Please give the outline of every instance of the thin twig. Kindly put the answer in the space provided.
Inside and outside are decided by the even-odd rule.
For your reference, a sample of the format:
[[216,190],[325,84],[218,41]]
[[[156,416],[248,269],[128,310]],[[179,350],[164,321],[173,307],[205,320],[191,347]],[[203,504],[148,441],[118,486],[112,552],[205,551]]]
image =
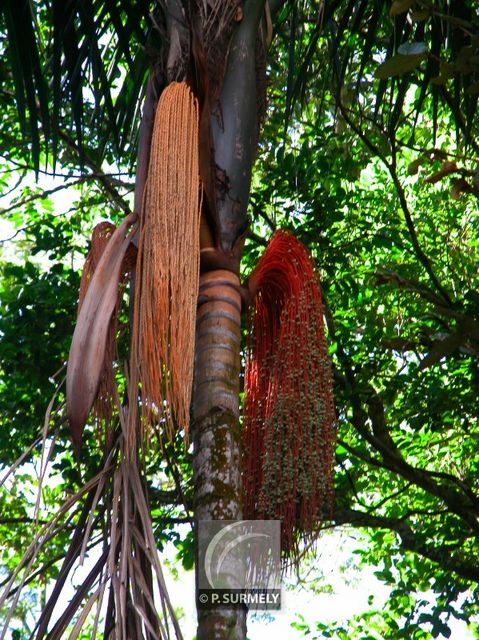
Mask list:
[[339,96],[337,96],[337,102],[342,116],[347,123],[374,155],[379,158],[388,171],[395,186],[401,208],[416,256],[425,269],[431,280],[441,295],[448,306],[452,306],[452,300],[447,291],[440,282],[435,274],[429,259],[422,249],[417,234],[410,210],[407,201],[404,189],[397,174],[395,166],[395,158],[390,162],[387,158],[365,133],[350,117]]

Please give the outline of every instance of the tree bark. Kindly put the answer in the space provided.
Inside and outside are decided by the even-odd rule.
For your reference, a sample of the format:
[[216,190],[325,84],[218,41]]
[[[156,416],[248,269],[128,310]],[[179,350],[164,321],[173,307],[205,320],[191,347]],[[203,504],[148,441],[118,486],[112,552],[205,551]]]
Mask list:
[[[240,348],[241,332],[241,299],[239,287],[239,265],[247,222],[247,210],[258,123],[256,96],[256,43],[259,25],[264,7],[264,0],[245,0],[242,15],[235,26],[229,47],[227,67],[218,104],[210,119],[214,161],[215,181],[214,190],[215,228],[209,228],[208,241],[202,247],[202,271],[198,303],[192,431],[194,449],[193,454],[195,524],[203,520],[236,520],[242,518],[241,499],[241,431],[239,421]],[[197,640],[241,640],[246,638],[246,609],[213,608],[208,610],[198,609]],[[213,258],[205,260],[207,254]]]
[[[215,270],[201,276],[198,308],[192,432],[194,449],[193,459],[195,496],[195,526],[201,520],[235,520],[241,518],[241,434],[239,420],[240,328],[241,303],[238,276],[229,271]],[[246,610],[240,609],[213,608],[208,610],[198,610],[198,640],[231,640],[246,638]]]

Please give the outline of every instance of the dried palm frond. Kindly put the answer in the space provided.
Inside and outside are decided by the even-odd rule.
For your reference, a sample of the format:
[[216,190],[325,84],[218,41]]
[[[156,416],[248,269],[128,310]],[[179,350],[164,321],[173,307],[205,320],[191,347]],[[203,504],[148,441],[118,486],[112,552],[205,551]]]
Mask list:
[[202,43],[205,53],[211,105],[218,99],[222,85],[228,59],[228,54],[231,38],[236,20],[240,19],[241,5],[240,0],[197,0],[196,5],[200,17],[199,21],[202,31]]
[[115,351],[116,317],[119,301],[119,284],[124,278],[125,257],[135,230],[136,214],[129,214],[115,232],[110,226],[103,225],[93,237],[92,250],[86,261],[81,287],[79,312],[68,359],[66,392],[68,413],[73,441],[76,448],[80,449],[85,424],[93,404],[97,400],[98,411],[106,417],[111,416],[111,407],[115,386],[112,364]]
[[91,239],[90,248],[84,263],[80,282],[78,312],[81,307],[92,278],[95,271],[107,245],[112,235],[116,228],[111,222],[103,221],[96,225],[93,230]]
[[[172,605],[169,599],[155,542],[146,486],[140,468],[135,460],[124,456],[124,433],[126,422],[122,420],[122,429],[117,431],[112,447],[105,453],[99,470],[75,492],[70,493],[54,513],[42,512],[40,497],[47,477],[47,467],[56,436],[47,427],[62,420],[61,406],[56,408],[57,418],[53,419],[53,398],[45,419],[42,460],[40,465],[39,482],[31,540],[22,557],[2,583],[0,594],[0,609],[4,615],[0,623],[0,639],[5,640],[18,606],[33,581],[46,576],[55,564],[60,565],[53,586],[37,620],[31,637],[40,640],[74,639],[88,627],[92,640],[98,637],[120,640],[163,640],[182,637]],[[19,460],[4,477],[2,483],[18,469]],[[81,565],[88,567],[83,577],[78,578],[78,570]],[[65,533],[71,538],[69,544],[62,550]]]
[[[122,297],[118,296],[109,324],[106,339],[103,363],[103,369],[100,375],[99,387],[93,405],[93,411],[97,424],[102,424],[104,433],[98,433],[99,437],[105,436],[107,441],[111,436],[110,429],[113,413],[115,392],[116,388],[114,368],[114,363],[117,353],[116,337],[118,328],[118,313]],[[91,245],[83,267],[79,292],[78,313],[81,308],[91,281],[110,239],[116,228],[112,223],[105,221],[96,225],[92,234]],[[120,275],[120,282],[124,279],[126,270],[123,264]]]
[[256,294],[249,318],[248,348],[245,377],[244,419],[245,423],[244,517],[252,519],[273,518],[282,520],[282,544],[285,551],[294,555],[297,535],[309,537],[318,527],[325,504],[331,503],[334,442],[334,412],[330,364],[324,335],[322,300],[319,286],[312,262],[304,246],[289,233],[277,230],[250,278],[250,289]]
[[[198,112],[196,100],[186,83],[171,83],[161,94],[156,111],[141,223],[141,232],[136,273],[130,398],[135,399],[137,395],[135,388],[139,379],[143,419],[147,424],[165,427],[168,436],[172,437],[175,422],[187,435],[193,372],[196,308],[199,278],[199,254],[200,192],[198,162]],[[134,438],[136,417],[132,417],[131,437]]]

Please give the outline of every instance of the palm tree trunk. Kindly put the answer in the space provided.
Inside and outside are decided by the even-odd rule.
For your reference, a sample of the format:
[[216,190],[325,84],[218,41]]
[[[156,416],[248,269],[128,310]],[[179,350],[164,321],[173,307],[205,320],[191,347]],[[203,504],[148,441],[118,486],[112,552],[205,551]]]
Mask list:
[[[227,67],[219,100],[220,123],[217,116],[210,117],[215,172],[215,229],[211,228],[207,242],[202,244],[202,269],[198,305],[192,430],[194,447],[193,460],[195,495],[194,500],[196,525],[203,520],[241,520],[241,431],[239,421],[241,302],[238,273],[247,222],[247,209],[253,161],[256,150],[258,122],[257,105],[257,77],[256,52],[258,29],[264,6],[264,0],[245,0],[242,15],[236,24],[229,47]],[[208,610],[198,609],[197,640],[243,640],[246,636],[246,609],[213,608]]]
[[[198,309],[192,433],[194,449],[195,523],[204,520],[233,520],[241,518],[241,468],[240,459],[241,435],[239,421],[240,326],[241,302],[238,276],[227,270],[215,270],[201,276]],[[241,609],[212,609],[198,611],[198,640],[234,640],[246,637],[246,611]]]

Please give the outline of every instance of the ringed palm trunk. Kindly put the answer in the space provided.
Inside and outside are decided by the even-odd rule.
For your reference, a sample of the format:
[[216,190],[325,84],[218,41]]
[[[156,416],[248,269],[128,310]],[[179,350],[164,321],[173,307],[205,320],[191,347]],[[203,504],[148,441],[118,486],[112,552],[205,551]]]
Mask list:
[[[226,192],[216,183],[215,219],[202,239],[202,271],[198,301],[192,431],[194,448],[193,457],[195,495],[195,522],[207,520],[233,520],[241,518],[241,432],[239,419],[241,300],[239,285],[239,267],[247,222],[247,210],[253,162],[257,140],[258,119],[257,108],[257,76],[256,57],[258,29],[264,6],[264,0],[245,0],[241,20],[237,22],[229,46],[227,67],[219,100],[221,124],[216,114],[210,118],[215,170],[226,177]],[[246,609],[213,608],[209,610],[198,610],[197,640],[243,640],[246,636]]]
[[[200,171],[207,203],[202,221],[200,290],[198,302],[192,422],[195,522],[213,520],[232,520],[241,518],[241,434],[239,420],[240,342],[241,299],[239,285],[239,267],[247,223],[247,211],[252,169],[258,134],[257,91],[258,74],[265,76],[265,70],[258,72],[257,56],[259,27],[265,4],[263,0],[245,0],[238,7],[229,42],[224,42],[225,69],[219,96],[214,96],[214,104],[209,104],[210,93],[203,106],[203,115],[208,119],[200,122]],[[191,51],[198,64],[203,57],[201,46],[196,50],[194,33],[188,25],[183,0],[167,0],[169,23],[170,46],[167,65],[167,82],[174,80],[189,64],[183,57],[184,51]],[[243,640],[246,636],[246,611],[238,609],[198,610],[198,640]],[[209,87],[208,69],[198,65],[199,80]],[[225,4],[226,14],[231,6]]]
[[[194,473],[195,499],[195,521],[216,520],[233,520],[241,518],[241,470],[240,457],[241,437],[239,421],[240,326],[241,301],[238,287],[239,279],[234,273],[224,270],[215,270],[201,276],[198,308],[193,413]],[[246,610],[213,608],[198,611],[198,640],[214,640],[246,638]]]

